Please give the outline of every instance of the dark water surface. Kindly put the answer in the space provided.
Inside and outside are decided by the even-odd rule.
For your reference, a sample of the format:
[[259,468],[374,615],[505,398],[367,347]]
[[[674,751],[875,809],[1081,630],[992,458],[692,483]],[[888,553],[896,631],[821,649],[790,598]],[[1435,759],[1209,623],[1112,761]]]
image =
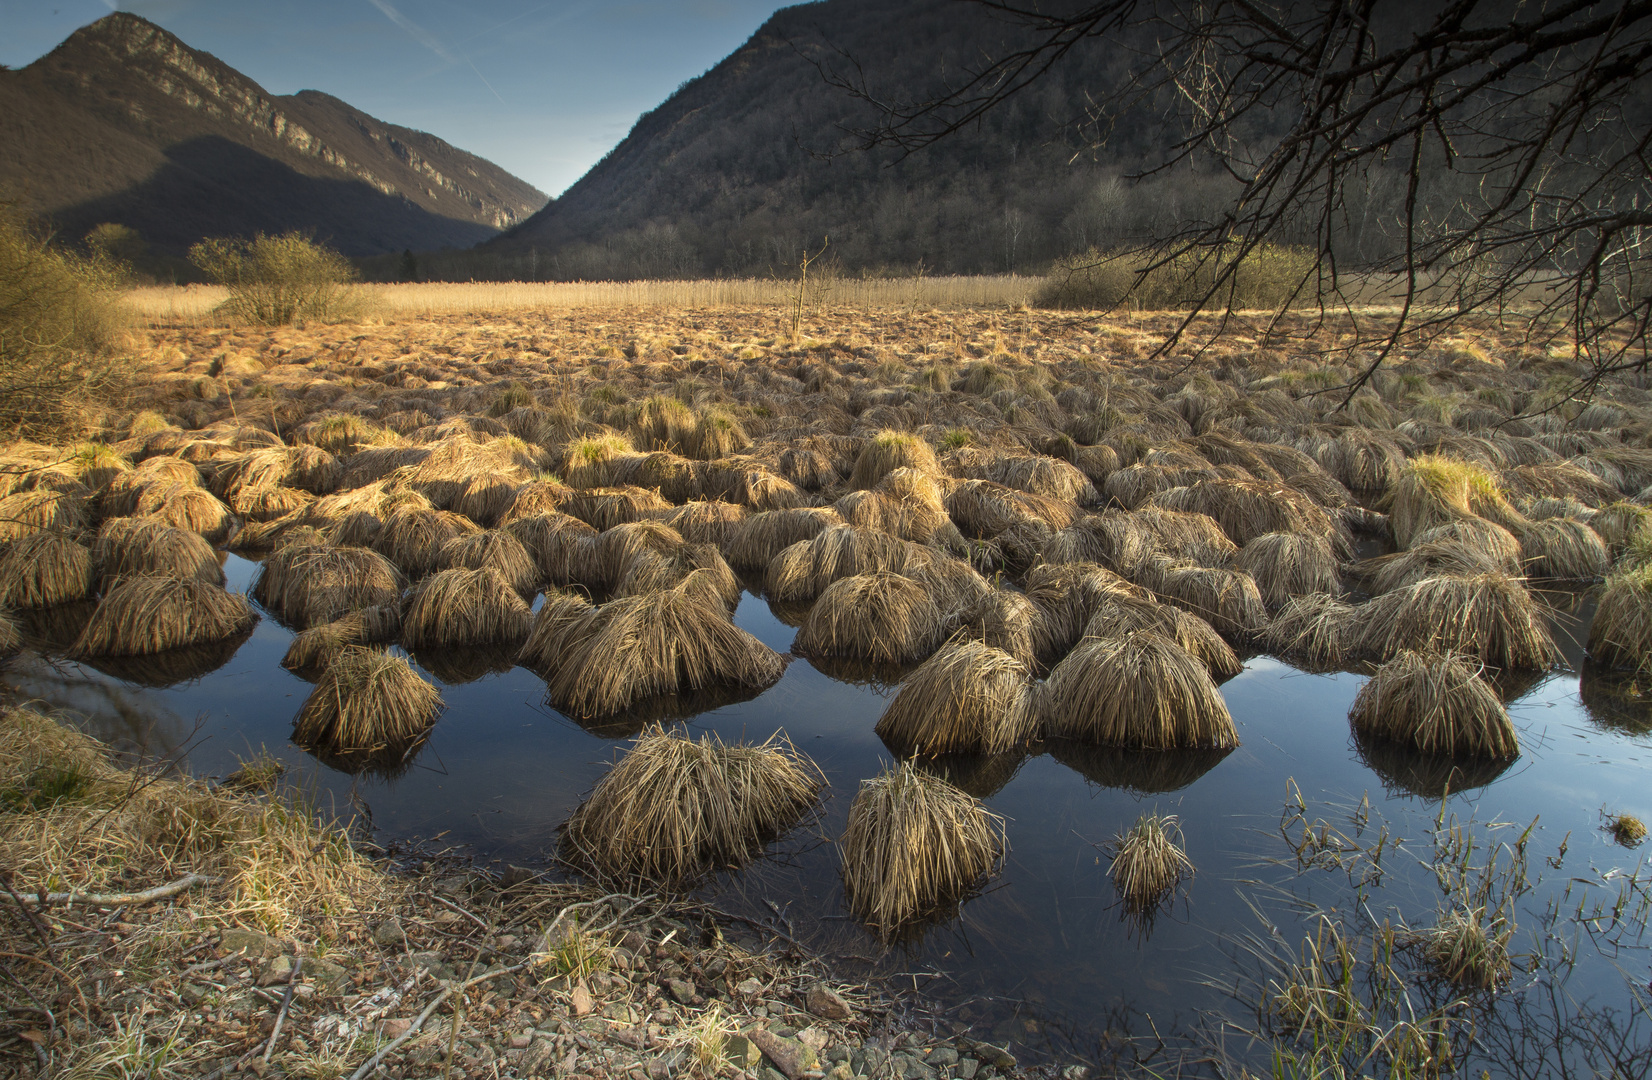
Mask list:
[[[1346,716],[1364,675],[1304,673],[1262,655],[1221,688],[1243,743],[1230,754],[1134,756],[1066,746],[1011,760],[951,762],[952,774],[1007,819],[1010,853],[1004,873],[954,919],[890,954],[844,914],[834,846],[856,788],[892,758],[872,729],[894,687],[832,678],[800,659],[761,696],[695,716],[689,727],[759,741],[782,729],[824,769],[831,786],[819,819],[777,845],[770,858],[706,890],[713,903],[786,929],[846,965],[868,964],[938,998],[983,1036],[1097,1056],[1108,1031],[1139,1036],[1188,1024],[1206,1010],[1235,1007],[1224,989],[1247,962],[1232,943],[1272,923],[1292,949],[1301,940],[1311,903],[1331,907],[1351,891],[1338,873],[1299,874],[1278,829],[1293,781],[1314,817],[1344,821],[1362,797],[1409,849],[1390,858],[1388,883],[1368,905],[1426,927],[1443,901],[1433,875],[1422,867],[1448,778],[1447,816],[1538,825],[1531,843],[1537,855],[1551,856],[1569,833],[1564,867],[1551,870],[1521,910],[1539,911],[1573,880],[1619,881],[1640,864],[1639,853],[1616,847],[1600,828],[1603,809],[1652,819],[1652,710],[1609,680],[1584,671],[1580,645],[1593,603],[1581,594],[1552,594],[1557,626],[1573,668],[1538,679],[1510,703],[1523,751],[1513,764],[1448,777],[1413,757],[1355,743]],[[487,667],[436,664],[447,709],[418,758],[397,778],[352,778],[322,765],[289,743],[291,722],[311,685],[279,667],[292,634],[267,616],[225,664],[198,679],[168,688],[147,688],[84,666],[24,655],[3,676],[19,694],[73,710],[100,739],[152,756],[186,751],[191,770],[223,776],[264,748],[342,809],[357,795],[384,838],[432,837],[467,846],[483,858],[543,866],[554,852],[557,829],[625,743],[625,732],[590,732],[545,705],[543,681],[520,667],[455,682]],[[1147,925],[1124,917],[1107,874],[1109,840],[1150,809],[1178,814],[1196,874],[1180,900]],[[1645,938],[1632,934],[1611,957],[1585,941],[1565,988],[1569,999],[1633,1014],[1646,1006]],[[777,651],[787,651],[795,631],[748,593],[735,620]],[[228,555],[229,588],[246,589],[256,564]],[[1537,923],[1528,916],[1512,947],[1532,946]]]

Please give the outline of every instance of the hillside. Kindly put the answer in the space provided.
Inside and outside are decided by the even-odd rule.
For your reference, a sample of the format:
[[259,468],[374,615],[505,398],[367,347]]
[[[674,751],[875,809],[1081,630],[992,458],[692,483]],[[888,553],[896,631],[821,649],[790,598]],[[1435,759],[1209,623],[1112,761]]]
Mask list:
[[[890,152],[848,153],[853,131],[875,120],[871,107],[825,82],[816,62],[849,72],[856,63],[877,97],[910,101],[934,97],[972,65],[1015,42],[1018,28],[973,5],[934,0],[892,5],[875,0],[828,0],[779,11],[740,49],[637,121],[627,138],[553,204],[487,246],[508,277],[527,273],[564,278],[715,273],[751,274],[795,263],[797,252],[828,237],[841,266],[939,272],[1038,272],[1054,257],[1147,226],[1156,215],[1185,212],[1214,190],[1214,181],[1183,173],[1155,190],[1126,191],[1115,178],[1139,166],[1166,128],[1150,107],[1138,108],[1097,157],[1081,129],[1087,92],[1123,77],[1121,51],[1095,43],[974,127],[902,161]],[[486,271],[482,261],[461,258],[468,268]]]
[[544,194],[498,167],[431,135],[384,123],[327,94],[311,91],[275,96],[229,66],[134,14],[114,13],[78,31],[50,54],[20,70],[0,72],[0,188],[44,216],[67,238],[78,238],[99,222],[133,226],[159,252],[177,254],[203,236],[308,228],[349,255],[470,246],[518,223],[548,202]]

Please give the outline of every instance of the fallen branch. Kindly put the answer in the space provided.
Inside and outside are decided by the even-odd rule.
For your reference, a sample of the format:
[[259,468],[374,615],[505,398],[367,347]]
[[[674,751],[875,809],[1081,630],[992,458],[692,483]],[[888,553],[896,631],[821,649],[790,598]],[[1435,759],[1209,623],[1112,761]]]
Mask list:
[[140,905],[171,897],[191,888],[210,883],[211,879],[203,875],[190,874],[171,883],[140,892],[128,893],[85,893],[74,891],[59,893],[24,893],[20,895],[11,892],[0,894],[0,900],[8,900],[25,906],[80,905],[106,907]]

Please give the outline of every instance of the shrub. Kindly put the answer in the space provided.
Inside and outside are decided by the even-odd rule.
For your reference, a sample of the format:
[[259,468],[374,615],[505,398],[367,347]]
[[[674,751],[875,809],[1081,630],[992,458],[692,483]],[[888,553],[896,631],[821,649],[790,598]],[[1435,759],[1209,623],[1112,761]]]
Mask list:
[[343,256],[295,230],[278,236],[259,233],[250,241],[238,238],[211,238],[195,244],[189,251],[189,259],[215,282],[228,288],[230,295],[218,310],[227,315],[258,324],[277,325],[307,320],[337,319],[349,311],[351,295],[345,284],[356,277],[354,268]]
[[[1106,252],[1093,250],[1056,261],[1033,303],[1045,308],[1105,310],[1127,304],[1134,308],[1159,310],[1189,308],[1202,301],[1232,257],[1225,252],[1188,252],[1142,272],[1158,258],[1151,253],[1121,249]],[[1316,254],[1307,248],[1263,243],[1252,249],[1210,302],[1235,308],[1270,309],[1291,305],[1316,266]]]
[[48,437],[55,441],[84,427],[83,407],[94,401],[106,401],[117,383],[112,351],[121,310],[111,294],[115,281],[102,261],[80,259],[56,250],[31,232],[23,218],[5,203],[0,203],[0,432],[18,436]]

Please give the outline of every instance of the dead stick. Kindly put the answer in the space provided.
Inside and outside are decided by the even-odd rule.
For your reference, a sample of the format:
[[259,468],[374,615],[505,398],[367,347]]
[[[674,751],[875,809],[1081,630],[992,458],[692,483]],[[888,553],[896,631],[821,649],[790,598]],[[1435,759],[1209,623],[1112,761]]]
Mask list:
[[174,896],[188,889],[209,883],[212,879],[198,874],[190,874],[169,884],[134,893],[83,893],[76,891],[61,893],[25,893],[20,896],[8,890],[8,894],[0,894],[0,900],[10,899],[15,903],[40,906],[57,904],[70,905],[76,904],[105,907],[139,905]]
[[301,970],[303,957],[299,956],[295,960],[273,1029],[263,1053],[263,1061],[267,1065],[279,1038],[284,1021],[291,1003]]

